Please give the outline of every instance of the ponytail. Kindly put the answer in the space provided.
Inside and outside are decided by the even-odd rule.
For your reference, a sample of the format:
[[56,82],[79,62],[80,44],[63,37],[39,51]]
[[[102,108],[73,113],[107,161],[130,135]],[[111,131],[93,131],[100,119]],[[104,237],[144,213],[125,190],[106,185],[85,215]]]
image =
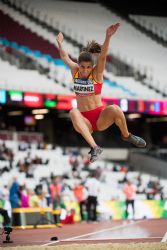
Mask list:
[[101,51],[101,45],[99,44],[94,40],[93,40],[89,42],[88,42],[86,47],[85,47],[80,51],[83,52],[88,52],[93,54],[94,53],[100,53]]

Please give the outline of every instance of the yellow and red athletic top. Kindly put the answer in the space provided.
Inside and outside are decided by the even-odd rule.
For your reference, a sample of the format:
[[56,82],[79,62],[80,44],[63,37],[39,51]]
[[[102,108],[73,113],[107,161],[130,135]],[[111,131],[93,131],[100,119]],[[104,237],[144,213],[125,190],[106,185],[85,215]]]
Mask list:
[[96,82],[93,78],[93,76],[92,71],[90,74],[88,78],[79,78],[79,72],[76,72],[74,76],[74,85],[73,89],[76,95],[80,96],[84,96],[95,95],[101,94],[102,87],[102,83]]

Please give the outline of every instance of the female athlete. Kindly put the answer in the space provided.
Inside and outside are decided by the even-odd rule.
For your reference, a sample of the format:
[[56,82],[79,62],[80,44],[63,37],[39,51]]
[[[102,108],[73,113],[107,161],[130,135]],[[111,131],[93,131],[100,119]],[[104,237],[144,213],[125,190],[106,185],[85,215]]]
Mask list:
[[[74,62],[69,56],[63,47],[63,34],[60,32],[57,37],[57,40],[60,56],[64,63],[69,66],[73,77],[74,85],[73,89],[76,95],[77,104],[77,108],[72,109],[70,112],[70,117],[72,121],[74,129],[83,136],[83,137],[91,147],[90,154],[90,162],[94,162],[102,152],[102,149],[96,143],[92,135],[93,131],[101,131],[105,130],[113,124],[115,123],[119,128],[121,132],[122,139],[131,143],[138,147],[145,147],[146,143],[143,139],[128,132],[125,116],[119,106],[115,105],[110,105],[104,108],[101,98],[101,92],[103,84],[103,75],[105,67],[106,61],[106,57],[108,52],[110,40],[117,30],[121,24],[117,23],[110,26],[106,29],[106,33],[104,42],[102,46],[94,41],[88,43],[87,47],[82,50],[78,58],[78,63]],[[95,58],[96,56],[96,64],[94,65]]]

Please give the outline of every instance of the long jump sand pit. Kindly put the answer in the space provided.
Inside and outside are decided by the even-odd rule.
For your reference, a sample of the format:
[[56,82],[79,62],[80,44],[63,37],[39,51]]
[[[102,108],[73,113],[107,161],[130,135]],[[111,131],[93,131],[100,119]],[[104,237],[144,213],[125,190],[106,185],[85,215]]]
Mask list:
[[0,249],[9,250],[43,250],[41,249],[48,250],[167,250],[167,243],[130,243],[125,244],[123,243],[119,244],[117,243],[111,244],[113,243],[104,244],[98,243],[100,244],[76,244],[52,246],[26,246],[8,247],[4,247],[0,248]]

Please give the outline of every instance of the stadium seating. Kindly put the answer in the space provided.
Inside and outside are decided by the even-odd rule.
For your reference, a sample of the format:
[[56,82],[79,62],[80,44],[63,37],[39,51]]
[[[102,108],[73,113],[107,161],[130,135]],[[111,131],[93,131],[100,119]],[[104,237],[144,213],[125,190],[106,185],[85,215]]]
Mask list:
[[14,66],[11,65],[7,62],[3,61],[0,59],[1,76],[0,77],[1,83],[1,87],[2,89],[11,90],[15,90],[26,91],[35,92],[46,93],[65,94],[65,93],[69,94],[70,90],[67,89],[58,84],[57,84],[52,80],[44,76],[39,74],[36,70],[31,70],[17,69],[17,67],[13,65]]
[[[101,189],[99,197],[99,200],[124,200],[123,188],[123,184],[122,180],[124,180],[125,172],[120,171],[122,165],[111,161],[99,160],[93,163],[89,166],[88,170],[84,170],[83,166],[82,157],[78,168],[78,177],[73,176],[72,170],[72,166],[70,164],[70,158],[72,150],[68,149],[66,154],[64,156],[62,147],[57,147],[54,149],[49,148],[43,149],[37,149],[37,144],[32,144],[30,149],[23,151],[18,151],[19,142],[11,141],[5,141],[5,145],[11,149],[14,153],[14,157],[11,169],[9,166],[9,161],[4,161],[0,160],[0,172],[5,166],[9,170],[1,173],[1,178],[0,189],[5,185],[10,185],[13,177],[16,176],[20,185],[25,184],[27,188],[34,189],[38,185],[45,182],[40,182],[44,179],[49,181],[51,176],[61,176],[65,175],[69,177],[64,180],[63,181],[73,189],[76,182],[85,181],[89,175],[90,171],[97,169],[100,167],[101,171],[100,179],[101,185]],[[23,161],[29,154],[29,160],[36,157],[41,158],[44,163],[47,159],[49,160],[47,164],[31,164],[29,171],[28,172],[33,176],[28,176],[24,171],[20,171],[18,164],[19,161]],[[149,180],[157,180],[157,177],[145,173],[141,173],[142,184],[139,190],[145,190],[146,187]],[[138,171],[128,171],[127,178],[131,180],[136,184],[139,173]],[[161,183],[164,188],[164,195],[166,198],[166,187],[167,187],[165,179],[161,179]],[[138,199],[147,199],[144,193],[139,193],[137,196]]]
[[[101,34],[103,34],[108,21],[107,21],[105,16],[110,17],[113,22],[117,20],[116,16],[103,8],[100,5],[96,4],[96,14],[104,17],[104,23],[97,26],[98,30],[90,27],[90,30],[85,31],[84,39],[75,26],[71,17],[73,10],[67,2],[69,13],[63,12],[63,5],[60,1],[56,2],[56,7],[53,11],[58,11],[57,15],[53,15],[52,8],[55,3],[50,2],[47,6],[43,5],[42,10],[39,2],[34,3],[30,1],[28,2],[12,1],[10,2],[28,13],[37,17],[44,22],[45,22],[54,28],[56,23],[59,27],[61,22],[62,31],[67,35],[70,36],[77,41],[85,45],[86,41],[96,37],[98,41],[102,40]],[[71,76],[69,70],[63,65],[60,67],[54,63],[51,56],[55,57],[57,52],[54,55],[51,44],[55,44],[55,35],[39,25],[34,23],[25,16],[13,10],[12,8],[2,4],[2,8],[5,13],[21,24],[33,33],[35,32],[37,37],[42,37],[43,41],[48,41],[46,47],[50,48],[48,57],[46,59],[46,54],[42,54],[39,50],[35,50],[31,56],[37,60],[41,65],[50,69],[49,76],[59,82],[63,82],[63,84],[69,88],[69,82],[71,82]],[[148,85],[152,85],[152,90],[148,87],[139,81],[136,81],[133,77],[129,78],[123,78],[119,77],[119,79],[108,72],[105,76],[109,79],[105,83],[103,91],[103,96],[114,96],[120,98],[131,98],[135,99],[141,97],[144,99],[149,99],[153,98],[158,99],[162,98],[162,94],[158,93],[153,89],[159,89],[161,93],[166,93],[166,88],[164,88],[164,82],[163,73],[159,85],[159,87],[154,85],[158,83],[154,80],[153,83],[149,81]],[[109,51],[130,64],[134,67],[133,60],[129,57],[123,55],[121,47],[117,47]],[[65,46],[71,55],[75,58],[78,53],[78,48],[70,43],[65,41]],[[95,4],[90,4],[82,3],[82,7],[89,13],[85,14],[89,17],[91,9]],[[127,37],[130,38],[133,27],[127,26],[129,24],[123,23],[124,28],[128,30]],[[64,23],[60,13],[69,18],[68,25]],[[76,17],[79,16],[79,22],[83,23],[82,19],[83,17],[78,8]],[[144,69],[142,65],[138,65],[135,67],[143,73]],[[25,54],[29,52],[31,44],[24,50]],[[99,22],[94,15],[91,15],[91,19]],[[116,46],[114,41],[118,38],[113,38],[112,47]],[[37,45],[42,48],[41,42],[34,43]],[[78,27],[82,27],[82,24],[78,22]],[[149,77],[149,71],[147,68],[147,73]],[[91,34],[92,30],[96,34]],[[83,28],[83,32],[86,26],[86,24]],[[75,30],[74,34],[71,30]],[[138,34],[142,38],[142,34]],[[118,39],[118,46],[120,42]],[[47,17],[49,12],[49,18]],[[113,84],[114,81],[117,84]]]
[[113,39],[110,49],[110,53],[118,56],[133,66],[135,70],[145,71],[146,76],[152,74],[152,86],[156,86],[161,92],[162,90],[161,86],[166,86],[165,74],[166,70],[165,65],[167,65],[166,60],[166,49],[159,45],[148,37],[135,29],[133,26],[122,19],[112,12],[104,8],[99,3],[75,3],[75,8],[73,8],[73,2],[63,1],[48,1],[42,5],[40,1],[14,1],[15,4],[26,11],[26,7],[33,16],[38,13],[41,19],[54,27],[57,23],[59,29],[68,34],[69,30],[72,38],[74,38],[78,41],[80,41],[84,34],[83,44],[85,45],[86,41],[91,39],[95,39],[101,43],[103,40],[104,34],[106,27],[112,23],[117,22],[121,22],[121,27],[117,34]]
[[159,37],[165,41],[167,41],[167,18],[165,17],[152,16],[140,15],[131,15],[133,14],[129,15],[129,18],[138,24],[143,27],[147,30],[152,32],[152,33],[157,35]]

